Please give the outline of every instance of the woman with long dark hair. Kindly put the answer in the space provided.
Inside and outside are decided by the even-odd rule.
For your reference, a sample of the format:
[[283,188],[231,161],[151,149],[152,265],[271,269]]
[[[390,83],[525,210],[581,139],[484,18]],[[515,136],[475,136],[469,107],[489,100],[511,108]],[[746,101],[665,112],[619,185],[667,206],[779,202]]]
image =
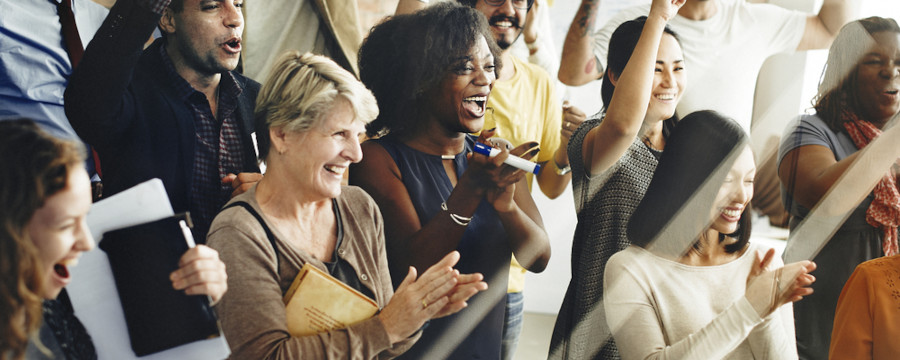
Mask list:
[[612,256],[606,267],[604,286],[607,295],[604,304],[609,325],[623,359],[797,359],[792,320],[791,303],[812,292],[808,287],[815,279],[807,273],[816,268],[809,260],[783,266],[772,250],[749,242],[751,213],[748,209],[753,192],[753,181],[756,169],[748,137],[736,122],[711,111],[700,111],[684,117],[670,136],[667,150],[662,156],[645,195],[628,224],[628,234],[634,245]]
[[676,36],[666,25],[685,1],[679,0],[655,0],[647,17],[623,23],[611,37],[607,72],[604,76],[602,94],[605,107],[600,118],[585,121],[571,136],[568,151],[573,172],[572,179],[578,222],[573,241],[572,258],[572,277],[554,328],[549,354],[552,359],[615,359],[619,356],[614,343],[610,341],[603,310],[603,270],[609,257],[627,246],[626,227],[632,212],[642,197],[666,143],[671,124],[675,122],[675,108],[685,88],[685,75],[682,48]]

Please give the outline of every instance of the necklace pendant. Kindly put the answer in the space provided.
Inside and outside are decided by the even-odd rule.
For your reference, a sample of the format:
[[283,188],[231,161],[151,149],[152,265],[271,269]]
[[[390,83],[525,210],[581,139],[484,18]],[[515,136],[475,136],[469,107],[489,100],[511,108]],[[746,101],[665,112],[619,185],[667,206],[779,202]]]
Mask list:
[[456,155],[441,155],[441,159],[444,160],[453,160],[455,159]]

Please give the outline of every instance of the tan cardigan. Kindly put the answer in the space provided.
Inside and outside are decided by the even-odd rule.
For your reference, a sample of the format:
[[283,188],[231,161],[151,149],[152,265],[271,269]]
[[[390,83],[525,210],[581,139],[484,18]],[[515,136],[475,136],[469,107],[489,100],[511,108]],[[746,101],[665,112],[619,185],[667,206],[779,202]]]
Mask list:
[[[325,265],[311,255],[281,240],[283,236],[267,221],[277,240],[280,266],[276,274],[275,253],[263,229],[254,217],[241,207],[232,207],[221,212],[214,220],[208,238],[208,245],[217,250],[227,269],[229,290],[215,307],[234,359],[359,359],[390,358],[401,354],[418,339],[420,332],[393,347],[380,320],[374,317],[343,329],[300,338],[292,337],[287,330],[282,294],[287,290],[303,265],[308,262],[327,272]],[[385,306],[393,294],[385,250],[382,218],[376,205],[368,194],[356,187],[342,187],[342,194],[337,200],[343,228],[343,241],[336,254],[351,264],[362,284],[371,290],[380,309]],[[255,187],[234,199],[246,201],[265,219],[256,199]]]

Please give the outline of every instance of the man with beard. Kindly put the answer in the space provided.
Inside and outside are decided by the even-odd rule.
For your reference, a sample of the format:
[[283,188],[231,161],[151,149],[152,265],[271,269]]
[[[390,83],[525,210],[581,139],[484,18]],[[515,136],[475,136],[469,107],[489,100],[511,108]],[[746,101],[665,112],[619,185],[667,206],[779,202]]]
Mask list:
[[[117,2],[85,52],[81,63],[73,74],[65,94],[65,111],[77,134],[95,147],[103,163],[105,192],[112,195],[151,178],[161,178],[175,212],[189,211],[194,221],[193,233],[198,242],[203,243],[212,218],[234,192],[241,192],[260,177],[252,139],[254,104],[260,84],[233,71],[239,62],[243,27],[242,0],[136,0]],[[142,46],[157,26],[164,34],[144,51]]]
[[[514,55],[511,46],[521,36],[534,0],[457,0],[462,4],[475,8],[486,16],[495,41],[501,50],[500,59],[502,65],[487,103],[490,110],[485,117],[484,129],[496,128],[494,137],[505,139],[515,146],[532,141],[539,142],[541,150],[535,160],[542,165],[542,170],[537,176],[538,185],[546,196],[553,199],[562,194],[571,179],[567,150],[569,137],[585,118],[585,113],[573,106],[561,106],[551,75],[537,65],[527,62]],[[513,258],[510,266],[507,297],[506,320],[503,335],[502,359],[512,358],[522,327],[523,309],[523,291],[526,270]],[[401,0],[398,5],[398,13],[412,12],[425,6],[423,2],[416,0]],[[539,49],[535,41],[526,44],[533,54]],[[530,187],[534,178],[529,174],[528,183]]]

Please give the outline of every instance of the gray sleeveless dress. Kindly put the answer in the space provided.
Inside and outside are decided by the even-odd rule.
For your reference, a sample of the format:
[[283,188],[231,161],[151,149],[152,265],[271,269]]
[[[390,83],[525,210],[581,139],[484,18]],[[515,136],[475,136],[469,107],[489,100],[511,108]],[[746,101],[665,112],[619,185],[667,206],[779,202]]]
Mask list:
[[554,327],[548,359],[619,359],[619,354],[611,337],[602,303],[604,270],[608,260],[613,254],[626,248],[630,243],[626,235],[628,221],[645,193],[657,165],[661,151],[652,150],[637,138],[615,165],[602,174],[588,175],[583,165],[582,151],[585,135],[592,129],[600,124],[603,118],[586,120],[573,134],[568,145],[568,151],[573,173],[572,181],[578,222],[574,236],[571,261],[572,276]]

